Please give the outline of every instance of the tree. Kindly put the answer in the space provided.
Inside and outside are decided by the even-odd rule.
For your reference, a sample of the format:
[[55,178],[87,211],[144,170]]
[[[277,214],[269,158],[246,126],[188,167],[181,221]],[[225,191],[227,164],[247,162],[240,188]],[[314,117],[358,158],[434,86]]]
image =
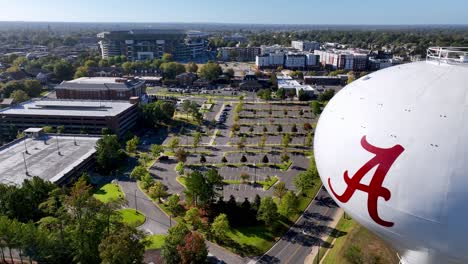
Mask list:
[[276,92],[276,96],[282,100],[284,100],[286,97],[286,90],[282,88],[278,89]]
[[290,158],[286,151],[284,151],[281,156],[282,163],[283,162],[287,162],[291,159]]
[[275,203],[271,197],[265,197],[261,199],[261,201],[257,214],[257,218],[259,221],[263,221],[267,226],[271,226],[276,220],[278,217],[278,212],[276,203]]
[[206,157],[203,155],[201,155],[200,158],[200,163],[202,163],[202,164],[206,163]]
[[267,155],[264,155],[262,159],[262,163],[266,163],[265,164],[269,163],[269,160]]
[[137,149],[137,147],[139,143],[139,138],[136,136],[134,136],[134,137],[126,142],[126,151],[130,153],[134,153]]
[[168,144],[168,147],[174,152],[177,147],[178,149],[180,141],[179,137],[174,137],[172,138],[171,139]]
[[348,74],[348,78],[347,83],[348,85],[352,83],[352,82],[356,80],[356,77],[354,73],[353,72],[349,72]]
[[145,246],[148,242],[144,238],[143,233],[134,228],[124,225],[119,228],[117,232],[113,232],[102,240],[99,245],[99,254],[102,264],[119,264],[138,263],[142,263],[144,258]]
[[267,139],[265,134],[263,134],[260,138],[259,143],[258,141],[258,146],[263,149],[264,148],[266,143],[266,139]]
[[165,62],[169,62],[173,61],[173,55],[169,53],[164,53],[162,56],[162,61]]
[[158,202],[161,202],[161,198],[165,197],[168,195],[166,189],[167,189],[161,181],[157,181],[154,185],[149,188],[148,193],[151,198],[156,199],[157,199]]
[[184,240],[184,244],[178,245],[177,249],[180,255],[181,262],[179,263],[184,264],[201,263],[205,263],[208,255],[208,250],[203,237],[200,233],[196,232],[190,232],[185,236]]
[[295,133],[299,131],[298,130],[296,124],[292,124],[294,125],[291,127],[291,132]]
[[134,168],[130,174],[130,177],[136,180],[140,180],[141,179],[147,174],[149,175],[149,173],[145,167],[140,165]]
[[68,80],[72,78],[73,74],[73,68],[70,63],[66,62],[65,60],[61,60],[61,61],[56,62],[53,67],[53,71],[57,79],[62,80]]
[[167,206],[168,210],[171,214],[174,217],[178,215],[182,209],[180,203],[179,205],[180,199],[179,195],[175,194],[174,194],[170,196],[169,197],[167,200]]
[[230,228],[228,219],[226,214],[219,214],[214,220],[211,226],[211,231],[213,235],[216,239],[218,241],[225,241],[227,233]]
[[284,133],[282,137],[282,141],[281,143],[284,148],[288,148],[291,141],[291,135],[289,133],[285,133],[285,135]]
[[57,127],[57,132],[58,134],[62,134],[65,130],[65,126],[62,125]]
[[223,163],[227,163],[228,161],[226,157],[227,156],[223,156],[221,162]]
[[279,124],[277,126],[277,132],[282,132],[283,130],[282,126],[283,125]]
[[199,208],[193,208],[189,209],[186,213],[184,217],[184,221],[190,226],[192,227],[192,230],[196,230],[199,229],[202,223],[200,217],[198,209]]
[[262,89],[257,92],[257,96],[264,100],[268,101],[271,100],[272,96],[271,98],[271,90],[269,89]]
[[200,77],[205,79],[209,81],[212,81],[217,80],[222,73],[222,69],[217,63],[211,62],[209,62],[205,64],[200,68],[198,73]]
[[153,186],[155,181],[153,177],[148,173],[146,173],[141,176],[141,184],[143,189],[147,190],[152,186]]
[[36,80],[25,80],[24,83],[24,90],[28,95],[30,97],[36,97],[40,96],[42,90],[42,86],[40,82]]
[[133,64],[132,62],[124,62],[122,65],[122,67],[125,73],[128,74],[132,72]]
[[307,122],[303,124],[303,129],[308,132],[309,131],[312,129],[312,125],[309,123]]
[[326,90],[318,96],[318,100],[321,102],[325,102],[331,100],[332,97],[334,96],[335,92],[333,89],[328,89]]
[[152,103],[144,104],[141,108],[142,116],[144,120],[146,125],[150,126],[154,126],[159,124],[163,124],[167,123],[171,121],[175,111],[175,107],[174,103],[166,101],[159,100]]
[[181,264],[181,258],[179,252],[178,246],[184,244],[184,240],[186,235],[190,232],[186,225],[183,223],[179,223],[173,227],[169,228],[167,237],[165,237],[161,252],[164,259],[165,263],[170,264]]
[[186,162],[186,161],[188,154],[184,149],[180,148],[175,152],[175,156],[178,162]]
[[79,66],[75,72],[74,77],[76,79],[83,77],[87,77],[88,75],[88,68],[84,66],[80,66],[80,68]]
[[285,182],[281,181],[274,185],[274,187],[273,192],[274,196],[278,197],[280,200],[281,202],[281,200],[286,193],[287,193],[288,189],[287,190]]
[[193,62],[189,62],[186,66],[186,71],[189,72],[196,73],[198,70],[198,66],[197,64]]
[[193,142],[193,146],[195,149],[196,150],[199,145],[200,141],[201,143],[202,137],[202,136],[200,132],[196,132],[194,135]]
[[298,200],[297,196],[291,191],[287,191],[281,201],[278,209],[279,213],[283,215],[288,218],[293,215],[297,212]]
[[46,133],[55,133],[55,129],[51,126],[45,126],[44,128],[43,126],[43,131]]
[[13,99],[15,103],[21,103],[25,101],[29,100],[29,95],[28,97],[27,93],[22,90],[16,90],[11,93],[10,98],[12,98]]
[[247,159],[245,155],[242,155],[241,160],[240,158],[240,162],[244,163],[247,162]]
[[318,177],[318,175],[315,169],[309,169],[309,170],[299,173],[294,180],[294,184],[299,193],[304,193],[304,191],[314,186],[314,179]]
[[240,177],[243,183],[248,182],[250,178],[250,175],[248,173],[242,172],[244,173],[241,173]]
[[311,147],[313,138],[312,135],[312,133],[308,133],[306,138],[305,145],[307,147]]
[[160,145],[156,144],[152,144],[150,147],[150,152],[152,153],[153,157],[157,157],[162,153],[164,152],[164,147]]
[[182,64],[174,62],[165,62],[160,65],[160,69],[162,70],[163,74],[166,79],[175,79],[176,76],[185,72],[185,66]]
[[176,172],[180,175],[183,175],[184,174],[185,166],[184,162],[178,162],[175,168]]
[[299,101],[306,101],[310,99],[309,95],[302,89],[300,89],[298,93],[298,97]]
[[317,116],[321,113],[321,107],[319,102],[317,101],[312,101],[311,104],[311,110],[314,115]]
[[125,153],[122,149],[116,135],[105,135],[97,141],[96,148],[96,161],[98,170],[105,174],[106,174],[117,168],[126,157]]

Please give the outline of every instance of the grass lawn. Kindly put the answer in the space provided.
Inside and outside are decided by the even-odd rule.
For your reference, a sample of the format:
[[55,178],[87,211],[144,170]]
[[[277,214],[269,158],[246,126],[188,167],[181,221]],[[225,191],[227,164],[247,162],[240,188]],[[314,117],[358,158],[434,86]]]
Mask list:
[[125,208],[117,211],[121,214],[123,222],[129,225],[136,227],[141,225],[145,222],[146,218],[142,213],[134,209],[129,208]]
[[[327,255],[323,260],[323,264],[332,264],[337,263],[350,264],[354,262],[346,257],[347,253],[352,245],[360,249],[360,253],[354,256],[354,258],[370,260],[370,263],[399,263],[396,253],[391,247],[375,235],[351,219],[346,219],[342,218],[337,225],[336,230],[331,236],[337,237],[333,246],[329,251]],[[323,255],[326,250],[321,249],[320,253]],[[331,237],[327,242],[330,242],[334,239]]]
[[176,181],[182,185],[182,186],[186,187],[186,177],[182,176],[177,176],[176,179]]
[[162,246],[164,242],[164,237],[165,239],[166,235],[156,234],[158,235],[152,235],[147,237],[147,240],[150,242],[149,245],[146,246],[146,250],[153,249],[160,249]]
[[124,198],[124,195],[120,188],[118,184],[110,183],[109,183],[102,186],[95,191],[94,196],[95,198],[104,203],[108,203],[112,200],[119,200]]
[[278,165],[278,166],[281,170],[282,171],[287,171],[290,167],[292,165],[292,161],[290,159],[289,161]]
[[258,181],[257,183],[261,184],[262,186],[263,184],[263,188],[266,192],[268,190],[278,181],[278,177],[277,176],[273,176],[275,177],[272,177],[270,181]]

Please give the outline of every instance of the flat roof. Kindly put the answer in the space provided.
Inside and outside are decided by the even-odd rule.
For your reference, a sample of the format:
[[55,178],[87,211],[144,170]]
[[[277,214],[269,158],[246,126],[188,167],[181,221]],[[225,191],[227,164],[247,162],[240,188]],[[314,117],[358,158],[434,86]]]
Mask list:
[[[20,185],[25,179],[29,179],[35,176],[53,182],[57,182],[76,167],[95,153],[95,146],[100,137],[82,136],[75,136],[77,145],[75,145],[73,136],[62,135],[58,136],[58,143],[60,151],[60,156],[57,151],[57,136],[44,135],[43,139],[23,138],[0,148],[0,183],[15,185]],[[25,144],[29,154],[23,154],[25,150]],[[26,175],[25,161],[29,175]],[[47,139],[46,145],[44,139]]]
[[64,89],[87,90],[111,90],[109,89],[118,90],[126,90],[138,87],[144,84],[144,80],[136,79],[130,79],[115,77],[82,77],[69,81],[64,81],[60,84],[55,87],[57,89]]
[[297,81],[293,79],[289,76],[283,76],[277,76],[278,88],[289,89],[294,89],[299,90],[301,89],[305,91],[314,91],[314,87],[313,89],[310,85],[303,85],[301,84]]
[[123,112],[133,106],[130,102],[124,101],[106,101],[84,100],[70,100],[50,99],[34,100],[35,99],[3,109],[0,109],[0,115],[5,114],[32,115],[70,116],[94,116],[98,117],[115,116]]

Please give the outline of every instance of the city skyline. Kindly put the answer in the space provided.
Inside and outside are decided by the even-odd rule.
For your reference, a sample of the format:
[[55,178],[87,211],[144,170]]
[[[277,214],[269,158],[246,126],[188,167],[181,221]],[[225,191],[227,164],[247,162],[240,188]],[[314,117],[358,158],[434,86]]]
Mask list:
[[439,1],[432,0],[424,1],[408,1],[398,0],[392,1],[391,5],[368,0],[356,2],[341,0],[332,2],[297,0],[294,4],[276,0],[255,2],[243,0],[221,4],[213,0],[206,0],[202,2],[164,1],[134,0],[130,3],[105,0],[99,2],[88,0],[76,1],[72,3],[55,0],[42,1],[24,0],[20,6],[17,2],[0,0],[3,12],[0,21],[69,22],[147,22],[218,23],[255,24],[337,24],[370,25],[468,24],[468,18],[464,12],[468,7],[468,3],[461,0],[450,0],[441,5]]

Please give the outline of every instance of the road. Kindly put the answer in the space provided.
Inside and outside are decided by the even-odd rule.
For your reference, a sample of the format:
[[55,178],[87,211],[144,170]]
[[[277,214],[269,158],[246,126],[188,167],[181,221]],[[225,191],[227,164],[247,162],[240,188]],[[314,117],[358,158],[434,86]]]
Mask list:
[[[257,263],[304,263],[309,254],[317,251],[318,245],[325,247],[329,247],[325,240],[328,235],[335,229],[331,228],[336,225],[336,221],[339,215],[341,210],[333,201],[324,188],[321,188],[313,202],[308,207],[305,212],[298,220],[274,246],[266,253],[258,259]],[[302,232],[307,229],[306,235]],[[311,256],[307,259],[313,259],[314,256]]]

